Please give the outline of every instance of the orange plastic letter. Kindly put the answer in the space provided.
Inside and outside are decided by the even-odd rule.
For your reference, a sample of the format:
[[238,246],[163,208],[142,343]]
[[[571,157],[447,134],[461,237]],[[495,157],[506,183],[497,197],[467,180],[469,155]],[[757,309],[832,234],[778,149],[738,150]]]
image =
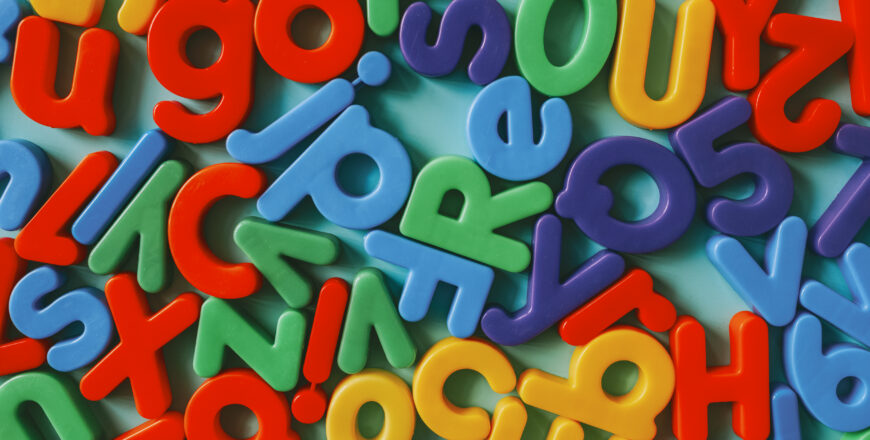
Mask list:
[[75,70],[70,91],[67,97],[59,98],[55,90],[55,84],[59,47],[59,30],[52,21],[31,15],[20,22],[18,29],[10,83],[12,96],[23,113],[36,122],[55,128],[71,128],[80,126],[88,133],[95,136],[108,135],[114,131],[115,123],[112,100],[119,49],[119,41],[111,31],[95,28],[85,31],[79,39]]
[[[253,23],[254,7],[250,0],[186,0],[166,3],[155,15],[148,34],[147,47],[148,60],[154,75],[162,85],[175,94],[191,99],[208,99],[220,96],[221,100],[213,110],[205,114],[194,114],[177,101],[161,101],[154,107],[153,116],[158,126],[171,137],[190,143],[204,143],[216,141],[226,136],[246,119],[252,105],[254,52],[253,35]],[[219,59],[213,64],[205,68],[198,68],[191,65],[186,55],[186,42],[193,32],[201,28],[210,28],[221,38],[222,50]]]

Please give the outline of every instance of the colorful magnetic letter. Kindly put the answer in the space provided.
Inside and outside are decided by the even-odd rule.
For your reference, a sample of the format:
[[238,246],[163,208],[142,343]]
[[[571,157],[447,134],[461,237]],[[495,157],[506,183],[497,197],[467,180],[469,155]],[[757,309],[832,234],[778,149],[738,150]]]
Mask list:
[[[662,249],[680,238],[690,225],[695,209],[695,196],[692,178],[682,162],[667,149],[652,141],[634,137],[612,137],[592,143],[575,159],[567,175],[563,191],[556,198],[555,209],[560,216],[573,219],[581,230],[599,244],[619,252],[646,253]],[[613,195],[609,188],[598,182],[607,170],[620,165],[633,165],[641,168],[652,176],[659,188],[659,204],[655,211],[646,218],[635,222],[625,222],[611,217],[609,213],[613,203]]]
[[520,411],[525,423],[525,410],[521,402],[514,397],[505,397],[499,402],[502,408],[497,407],[492,423],[486,411],[481,408],[459,408],[450,402],[443,393],[444,384],[453,373],[462,370],[473,370],[483,375],[494,392],[504,394],[511,392],[516,384],[516,376],[510,363],[503,353],[490,343],[475,339],[462,340],[454,338],[446,338],[432,346],[417,366],[413,381],[413,397],[419,416],[428,427],[440,437],[449,438],[486,438],[490,432],[498,429],[498,425],[512,422],[499,413]]
[[260,164],[276,160],[318,129],[325,125],[352,104],[356,95],[356,87],[363,84],[373,87],[377,87],[385,83],[391,75],[391,65],[389,59],[381,53],[372,51],[365,54],[360,60],[357,66],[358,79],[352,82],[341,78],[332,80],[302,102],[276,120],[260,133],[252,133],[243,129],[234,130],[228,137],[226,143],[229,154],[238,161],[250,164]]
[[225,348],[230,348],[234,352],[275,390],[284,392],[294,388],[297,382],[300,368],[306,328],[304,317],[296,310],[288,310],[283,312],[278,320],[274,343],[270,341],[271,337],[266,331],[234,309],[228,302],[215,298],[210,298],[203,304],[194,354],[193,365],[194,370],[200,377],[213,377],[219,373],[223,363]]
[[529,279],[526,305],[511,317],[505,310],[496,307],[488,309],[481,320],[481,327],[488,338],[501,345],[517,345],[525,343],[546,330],[618,279],[625,269],[624,259],[617,254],[607,251],[600,251],[587,260],[564,284],[560,282],[560,269],[562,234],[561,220],[555,216],[547,214],[541,217],[536,224],[534,242],[534,258],[531,275]]
[[617,20],[617,9],[616,0],[583,0],[585,15],[583,25],[584,31],[583,36],[570,60],[562,66],[553,65],[547,55],[544,40],[547,20],[555,0],[521,0],[517,14],[514,41],[518,66],[523,75],[535,89],[549,96],[563,96],[572,94],[586,87],[598,74],[604,66],[610,54],[615,39]]
[[447,326],[453,336],[464,338],[471,336],[475,331],[495,274],[491,268],[420,244],[383,231],[376,230],[367,234],[364,243],[367,253],[374,257],[405,268],[409,270],[400,299],[398,309],[403,320],[414,322],[422,320],[427,313],[438,283],[443,282],[456,286],[456,292],[447,319]]
[[785,112],[785,103],[805,85],[849,51],[855,38],[848,25],[841,22],[799,15],[780,13],[771,18],[764,35],[765,41],[771,45],[789,48],[793,51],[781,60],[766,73],[759,84],[748,97],[754,109],[750,125],[754,135],[763,143],[782,151],[796,153],[812,150],[826,142],[835,131],[840,121],[841,109],[835,101],[821,98],[814,99],[807,104],[796,121],[790,121]]
[[708,370],[704,329],[695,319],[689,316],[680,317],[670,333],[670,347],[676,373],[676,386],[672,405],[673,421],[673,431],[677,438],[704,438],[708,435],[707,408],[711,402],[732,402],[732,425],[734,432],[742,438],[767,438],[770,432],[769,369],[767,326],[762,318],[745,311],[733,316],[729,326],[731,342],[730,365],[715,367]]
[[395,374],[382,370],[371,369],[345,378],[338,385],[334,391],[326,420],[326,438],[354,440],[363,440],[368,438],[359,433],[357,419],[360,408],[368,402],[375,402],[381,407],[384,413],[383,429],[374,437],[379,440],[398,439],[411,439],[414,432],[416,417],[411,393],[406,383]]
[[196,173],[182,186],[171,207],[168,223],[168,238],[171,254],[181,274],[196,288],[209,295],[226,299],[233,299],[245,297],[259,290],[263,278],[252,263],[233,264],[223,261],[210,251],[201,230],[207,211],[220,199],[227,196],[234,196],[242,198],[253,198],[260,194],[266,186],[266,177],[263,171],[248,165],[229,163],[210,165]]
[[786,385],[780,384],[776,384],[771,395],[771,403],[772,433],[771,440],[802,440],[799,419],[799,405],[797,397],[792,389]]
[[[254,5],[248,0],[189,0],[181,2],[167,2],[155,15],[148,33],[147,50],[149,64],[155,76],[161,84],[173,93],[189,99],[210,99],[220,96],[220,101],[212,111],[204,114],[194,114],[178,101],[161,101],[154,107],[153,116],[158,126],[171,137],[190,143],[206,143],[216,141],[226,136],[246,119],[252,103],[254,54],[253,33]],[[187,40],[194,31],[203,27],[212,29],[221,39],[221,56],[215,63],[205,68],[197,68],[190,64],[185,52]]]
[[700,106],[705,93],[708,68],[715,22],[715,9],[710,0],[685,0],[679,8],[669,79],[668,90],[660,100],[650,99],[645,89],[646,73],[656,0],[622,0],[620,27],[614,58],[610,84],[610,98],[617,112],[626,120],[635,125],[650,129],[661,129],[673,127],[689,119]]
[[366,13],[368,20],[368,26],[375,34],[382,37],[386,37],[392,34],[399,25],[399,0],[366,0],[367,9]]
[[339,278],[333,278],[326,281],[321,289],[314,315],[303,367],[303,375],[310,384],[310,388],[303,388],[296,392],[291,403],[291,410],[295,418],[303,423],[309,424],[314,423],[322,419],[326,411],[329,400],[324,391],[317,387],[327,381],[330,376],[349,296],[349,288],[346,282]]
[[854,302],[841,295],[823,284],[813,280],[806,282],[801,290],[800,297],[800,303],[808,310],[864,344],[870,346],[870,283],[870,247],[862,243],[856,243],[849,247],[839,260],[840,269],[850,289]]
[[91,245],[103,234],[108,226],[138,188],[150,175],[164,156],[168,153],[169,147],[168,140],[163,133],[158,130],[152,130],[144,134],[73,224],[71,229],[73,237],[82,244]]
[[714,146],[715,139],[735,129],[749,120],[752,112],[751,105],[742,97],[730,96],[721,100],[712,107],[673,131],[669,138],[676,154],[684,160],[700,184],[706,188],[713,188],[739,175],[751,174],[754,178],[756,188],[753,194],[742,200],[737,201],[719,197],[713,199],[707,206],[707,222],[716,229],[726,234],[741,236],[755,236],[766,232],[778,225],[786,216],[794,195],[794,186],[790,169],[782,157],[767,147],[753,143],[737,143],[718,151]]
[[663,332],[670,329],[676,320],[676,310],[671,302],[653,290],[653,281],[650,275],[642,269],[634,269],[605,291],[591,300],[584,306],[567,317],[560,326],[559,331],[562,338],[566,343],[577,346],[586,345],[618,320],[636,308],[640,322],[649,329],[658,332]]
[[22,17],[22,11],[16,0],[2,0],[0,3],[0,63],[4,63],[9,62],[14,48],[8,34],[15,30]]
[[19,409],[26,402],[34,402],[44,413],[56,436],[61,440],[96,440],[101,437],[100,426],[84,399],[80,396],[72,383],[62,375],[40,372],[27,372],[11,378],[0,386],[0,439],[34,439],[43,438],[42,433],[20,416]]
[[118,164],[117,160],[110,152],[103,151],[89,154],[80,162],[15,238],[15,248],[18,255],[27,260],[65,266],[79,263],[85,258],[87,250],[85,246],[79,243],[65,230],[85,203],[105,182]]
[[83,27],[91,27],[96,25],[100,18],[105,0],[84,0],[72,2],[65,0],[30,0],[30,4],[38,15],[47,19]]
[[230,405],[241,405],[253,412],[257,418],[259,429],[249,440],[299,440],[299,435],[292,430],[290,424],[290,408],[284,395],[272,389],[255,374],[249,370],[234,369],[205,381],[192,396],[187,406],[184,423],[186,436],[188,440],[208,440],[233,438],[225,433],[220,422],[220,411]]
[[137,35],[145,35],[149,28],[155,15],[166,0],[125,0],[119,9],[117,18],[119,26],[125,31]]
[[722,81],[729,90],[737,92],[749,90],[755,87],[759,80],[760,62],[760,38],[778,0],[712,0],[716,8],[717,23],[724,40]]
[[338,256],[340,243],[337,238],[330,234],[304,230],[271,223],[252,217],[242,220],[236,227],[233,235],[235,243],[241,248],[289,306],[295,308],[303,308],[311,301],[312,289],[310,284],[285,258],[290,258],[312,264],[325,265],[333,263]]
[[[279,74],[293,81],[307,83],[317,83],[332,79],[344,72],[354,61],[362,45],[365,27],[365,21],[358,0],[260,0],[257,7],[254,26],[254,33],[260,53],[269,66]],[[311,50],[303,49],[296,44],[290,34],[292,25],[298,13],[309,8],[317,8],[328,16],[331,26],[330,35],[322,46]]]
[[870,217],[870,157],[870,128],[846,123],[835,134],[832,149],[837,152],[863,158],[862,163],[825,211],[810,231],[810,243],[814,251],[823,256],[831,258],[836,257],[844,252]]
[[135,428],[128,431],[115,438],[115,440],[184,440],[184,419],[181,413],[169,411],[159,418],[148,421]]
[[[792,324],[785,331],[783,339],[783,350],[784,366],[789,383],[799,396],[810,414],[824,424],[832,429],[840,431],[856,431],[870,427],[870,396],[866,391],[866,384],[870,383],[870,352],[853,344],[840,343],[826,348],[822,346],[822,327],[819,319],[808,313],[803,312],[798,315]],[[850,393],[842,398],[837,395],[838,384],[848,378],[854,378],[855,384]]]
[[7,327],[10,295],[16,283],[26,270],[26,262],[18,257],[14,250],[12,238],[0,238],[0,377],[37,368],[45,362],[46,357],[47,345],[43,342],[28,338],[22,338],[6,342],[3,336]]
[[497,78],[505,65],[512,45],[510,22],[502,6],[495,0],[453,0],[443,14],[437,40],[433,47],[427,43],[427,30],[432,17],[432,10],[425,2],[416,2],[407,8],[401,22],[399,41],[404,58],[415,71],[423,75],[438,77],[451,73],[459,62],[468,32],[473,26],[479,27],[483,35],[482,42],[468,66],[468,77],[477,84],[485,85]]
[[[674,389],[674,367],[664,347],[647,333],[633,327],[621,326],[603,333],[587,345],[575,349],[569,368],[569,379],[564,379],[532,368],[522,373],[517,391],[526,404],[606,430],[617,436],[634,439],[652,439],[656,433],[655,418],[669,402]],[[618,397],[608,394],[601,385],[603,375],[610,366],[618,361],[629,361],[638,367],[638,379],[631,391]]]
[[865,117],[870,115],[870,20],[870,4],[861,0],[839,0],[841,20],[851,27],[855,39],[851,50],[848,55],[849,71],[849,78],[851,89],[851,100],[853,110],[858,114]]
[[167,222],[171,200],[187,178],[190,167],[180,161],[170,160],[161,164],[130,202],[92,250],[88,260],[88,266],[92,272],[103,275],[115,272],[123,263],[134,245],[138,242],[139,249],[138,256],[137,277],[139,285],[148,293],[156,293],[164,289],[169,281],[170,258],[167,239]]
[[38,123],[56,128],[72,128],[81,126],[87,133],[96,136],[112,134],[115,127],[115,117],[112,105],[116,69],[120,45],[117,37],[111,31],[95,28],[86,30],[79,39],[75,68],[70,91],[66,98],[58,98],[55,88],[60,33],[56,24],[44,18],[31,16],[22,20],[18,28],[10,85],[13,98],[23,113]]
[[[418,174],[400,225],[400,230],[403,235],[500,269],[512,272],[521,272],[527,268],[531,259],[530,251],[524,242],[493,232],[497,229],[520,220],[543,212],[551,206],[553,197],[551,189],[544,182],[530,182],[493,195],[486,174],[471,160],[456,156],[443,156],[429,162]],[[463,206],[458,219],[438,213],[446,193],[452,190],[463,194]]]
[[788,325],[795,315],[801,280],[807,234],[807,227],[799,217],[788,217],[772,234],[767,244],[765,256],[767,272],[761,268],[740,242],[734,238],[718,235],[711,238],[707,244],[707,255],[718,271],[747,304],[771,325],[780,327]]
[[0,198],[0,229],[11,231],[21,228],[34,212],[41,202],[50,184],[52,175],[51,165],[44,151],[35,144],[22,140],[1,140],[0,145],[0,175],[7,176],[9,180]]
[[66,372],[77,369],[89,364],[100,356],[108,346],[114,329],[111,316],[105,304],[99,299],[101,291],[89,287],[79,288],[63,294],[46,306],[40,307],[42,298],[59,288],[66,282],[66,275],[56,268],[51,266],[43,266],[30,272],[19,281],[13,290],[9,302],[9,312],[12,322],[22,334],[35,339],[45,339],[58,333],[72,323],[81,322],[84,328],[80,335],[54,344],[48,351],[47,356],[48,365],[59,371]]
[[364,369],[370,350],[369,344],[373,329],[381,344],[387,359],[394,368],[406,368],[412,366],[416,358],[416,347],[397,312],[380,271],[370,268],[365,268],[358,273],[354,280],[351,298],[338,356],[338,365],[346,374],[356,374]]
[[[531,92],[527,81],[519,76],[510,76],[493,82],[478,93],[469,111],[467,126],[467,138],[476,161],[487,171],[506,180],[519,181],[535,179],[547,173],[562,161],[569,148],[572,134],[572,122],[570,110],[566,102],[560,98],[551,98],[541,106],[540,117],[543,130],[539,144],[534,142],[531,102]],[[508,142],[503,141],[498,132],[499,119],[507,117]]]
[[585,436],[583,428],[581,424],[566,417],[559,416],[551,423],[546,440],[583,440]]
[[80,389],[83,396],[92,401],[103,399],[124,381],[129,378],[138,414],[146,418],[156,418],[166,412],[172,402],[172,394],[162,354],[162,347],[177,336],[197,320],[202,299],[194,293],[183,293],[158,312],[151,316],[144,292],[140,290],[133,275],[125,272],[112,278],[106,284],[105,293],[120,339],[120,343],[83,376],[80,382]]
[[[330,221],[342,227],[353,229],[371,229],[390,219],[403,205],[411,185],[411,164],[408,155],[400,141],[385,131],[371,127],[367,110],[359,105],[353,105],[343,112],[329,128],[310,145],[308,149],[276,179],[258,200],[257,207],[262,216],[271,221],[279,221],[298,205],[309,194],[319,212]],[[380,177],[377,187],[371,192],[362,196],[348,194],[338,183],[336,175],[339,165],[344,158],[353,154],[363,154],[373,160],[379,169]]]

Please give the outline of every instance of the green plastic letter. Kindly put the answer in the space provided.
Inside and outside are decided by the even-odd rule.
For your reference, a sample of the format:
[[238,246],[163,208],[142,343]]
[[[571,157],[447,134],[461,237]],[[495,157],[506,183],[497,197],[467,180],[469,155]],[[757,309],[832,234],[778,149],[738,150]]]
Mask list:
[[43,411],[60,440],[88,440],[100,438],[100,428],[85,400],[78,391],[77,387],[66,378],[53,373],[37,372],[27,372],[11,378],[0,387],[0,439],[9,440],[25,440],[43,438],[38,430],[18,415],[21,404],[30,401],[36,403]]

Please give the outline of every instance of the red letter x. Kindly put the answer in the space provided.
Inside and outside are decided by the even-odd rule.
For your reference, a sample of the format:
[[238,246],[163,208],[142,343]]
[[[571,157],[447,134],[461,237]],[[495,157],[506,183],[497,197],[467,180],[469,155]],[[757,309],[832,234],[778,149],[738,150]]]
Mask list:
[[149,309],[144,293],[139,287],[133,274],[125,273],[113,277],[107,282],[105,292],[120,338],[120,343],[81,379],[80,390],[88,400],[98,400],[105,397],[129,377],[137,411],[144,418],[157,418],[170,407],[172,397],[161,349],[165,345],[197,320],[202,300],[197,294],[184,293],[154,315],[148,316]]

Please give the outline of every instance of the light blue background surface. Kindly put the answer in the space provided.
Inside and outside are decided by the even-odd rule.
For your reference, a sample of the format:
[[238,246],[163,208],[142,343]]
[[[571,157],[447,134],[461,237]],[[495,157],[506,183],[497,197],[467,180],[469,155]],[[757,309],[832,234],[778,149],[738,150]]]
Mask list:
[[[465,139],[465,114],[479,87],[469,81],[463,67],[448,77],[433,79],[419,76],[408,68],[398,48],[397,34],[383,39],[367,32],[364,50],[383,50],[394,62],[393,78],[381,88],[362,90],[357,102],[366,106],[372,115],[372,124],[397,136],[408,150],[415,172],[435,156],[450,154],[472,157]],[[158,101],[175,98],[150,73],[145,54],[145,39],[122,32],[114,21],[122,0],[108,0],[99,26],[116,32],[122,43],[114,99],[118,127],[111,137],[92,137],[80,130],[55,130],[32,122],[18,110],[7,88],[10,66],[0,66],[0,111],[0,139],[24,138],[41,146],[50,155],[57,186],[86,153],[107,149],[122,158],[145,131],[155,127],[150,111]],[[654,276],[656,290],[672,300],[680,313],[694,315],[706,328],[710,365],[728,363],[728,322],[732,315],[747,308],[706,258],[703,245],[714,232],[705,222],[701,203],[689,233],[667,249],[649,255],[626,255],[630,266],[644,268]],[[616,113],[608,97],[609,64],[587,88],[567,98],[574,119],[574,138],[566,161],[542,179],[559,192],[568,163],[589,143],[607,136],[628,135],[649,138],[667,146],[667,133],[633,127]],[[814,152],[785,156],[794,174],[796,197],[790,212],[813,224],[859,164],[857,159],[836,155],[823,146]],[[307,200],[284,222],[333,233],[342,240],[342,255],[334,267],[306,270],[316,284],[334,275],[350,280],[359,268],[370,264],[388,274],[391,292],[397,297],[405,274],[402,269],[369,259],[362,249],[363,231],[346,230],[327,223]],[[277,75],[257,56],[255,106],[243,128],[260,130],[314,91],[318,86],[296,84]],[[565,377],[572,350],[553,329],[525,345],[504,349],[519,373],[532,366]],[[665,92],[678,0],[658,0],[647,85],[652,97]],[[626,219],[641,218],[653,210],[659,199],[651,178],[631,169],[610,173],[606,179],[621,196],[615,210]],[[254,201],[222,200],[207,220],[208,239],[218,255],[233,261],[245,261],[244,255],[231,242],[232,229],[241,218],[255,214]],[[582,9],[580,0],[556,0],[546,35],[552,61],[564,63],[581,34]],[[183,411],[185,403],[201,380],[190,368],[196,330],[190,329],[166,347],[166,360],[174,393],[173,410]],[[793,117],[809,99],[818,96],[836,100],[844,110],[844,122],[865,123],[851,111],[845,60],[840,60],[788,103]],[[136,414],[128,384],[123,385],[106,399],[92,405],[110,438],[145,421]],[[448,380],[447,393],[457,405],[479,405],[491,411],[498,397],[478,374],[463,372]],[[445,288],[437,293],[431,314],[422,322],[408,325],[421,357],[434,342],[449,335],[444,324],[451,291]],[[264,327],[273,329],[278,316],[286,306],[268,285],[261,293],[233,303],[253,314]],[[489,300],[517,309],[524,303],[526,274],[514,275],[499,271]],[[208,145],[189,145],[178,142],[172,156],[185,159],[197,168],[231,160],[222,142]],[[566,220],[565,227],[563,275],[599,249]],[[836,1],[781,0],[776,10],[839,20]],[[808,253],[804,274],[849,294],[835,263]],[[78,29],[63,25],[58,91],[64,95],[68,89]],[[705,106],[726,95],[721,80],[721,35],[716,31]],[[719,404],[711,406],[710,439],[736,438],[730,430],[730,406]],[[530,407],[524,439],[543,439],[554,415]],[[70,288],[86,285],[102,287],[107,278],[92,275],[84,265],[71,268]],[[155,310],[191,287],[176,273],[172,286],[163,293],[149,297]],[[837,439],[841,435],[826,429],[802,412],[805,439]],[[702,201],[715,194],[745,195],[752,188],[748,179],[711,190],[697,191]],[[256,421],[246,411],[227,411],[236,417],[230,432],[247,436],[256,431]],[[782,381],[780,329],[771,329],[772,376]],[[367,406],[362,413],[364,433],[375,433],[382,417],[377,410]],[[507,227],[507,234],[530,242],[534,218]],[[631,368],[623,368],[607,380],[618,389],[635,380]],[[296,422],[293,427],[305,438],[323,438],[323,422],[309,427]],[[763,70],[785,54],[784,50],[762,45]],[[273,178],[300,153],[301,148],[266,168]],[[659,417],[659,438],[672,438],[668,410]],[[379,347],[370,357],[370,367],[388,367]],[[742,240],[760,257],[765,237]],[[378,176],[369,169],[357,175],[358,184],[371,184]],[[437,438],[418,419],[416,439]],[[500,0],[513,20],[519,0]],[[202,40],[193,49],[206,53],[214,52],[214,45]],[[752,139],[745,126],[728,139]],[[608,438],[605,432],[587,429],[587,439]],[[326,389],[331,390],[342,375],[336,367]],[[518,74],[513,55],[503,74]],[[199,112],[212,108],[213,102],[191,104]],[[826,340],[843,339],[830,327],[826,328]],[[410,384],[414,369],[396,371]],[[448,2],[440,0],[429,2],[440,13]],[[500,190],[510,185],[493,178],[493,188]],[[383,227],[396,233],[398,217]],[[536,94],[534,100],[539,105],[546,97]],[[664,343],[667,335],[656,335]],[[401,0],[403,9],[411,2]],[[84,371],[71,375],[78,379]]]

